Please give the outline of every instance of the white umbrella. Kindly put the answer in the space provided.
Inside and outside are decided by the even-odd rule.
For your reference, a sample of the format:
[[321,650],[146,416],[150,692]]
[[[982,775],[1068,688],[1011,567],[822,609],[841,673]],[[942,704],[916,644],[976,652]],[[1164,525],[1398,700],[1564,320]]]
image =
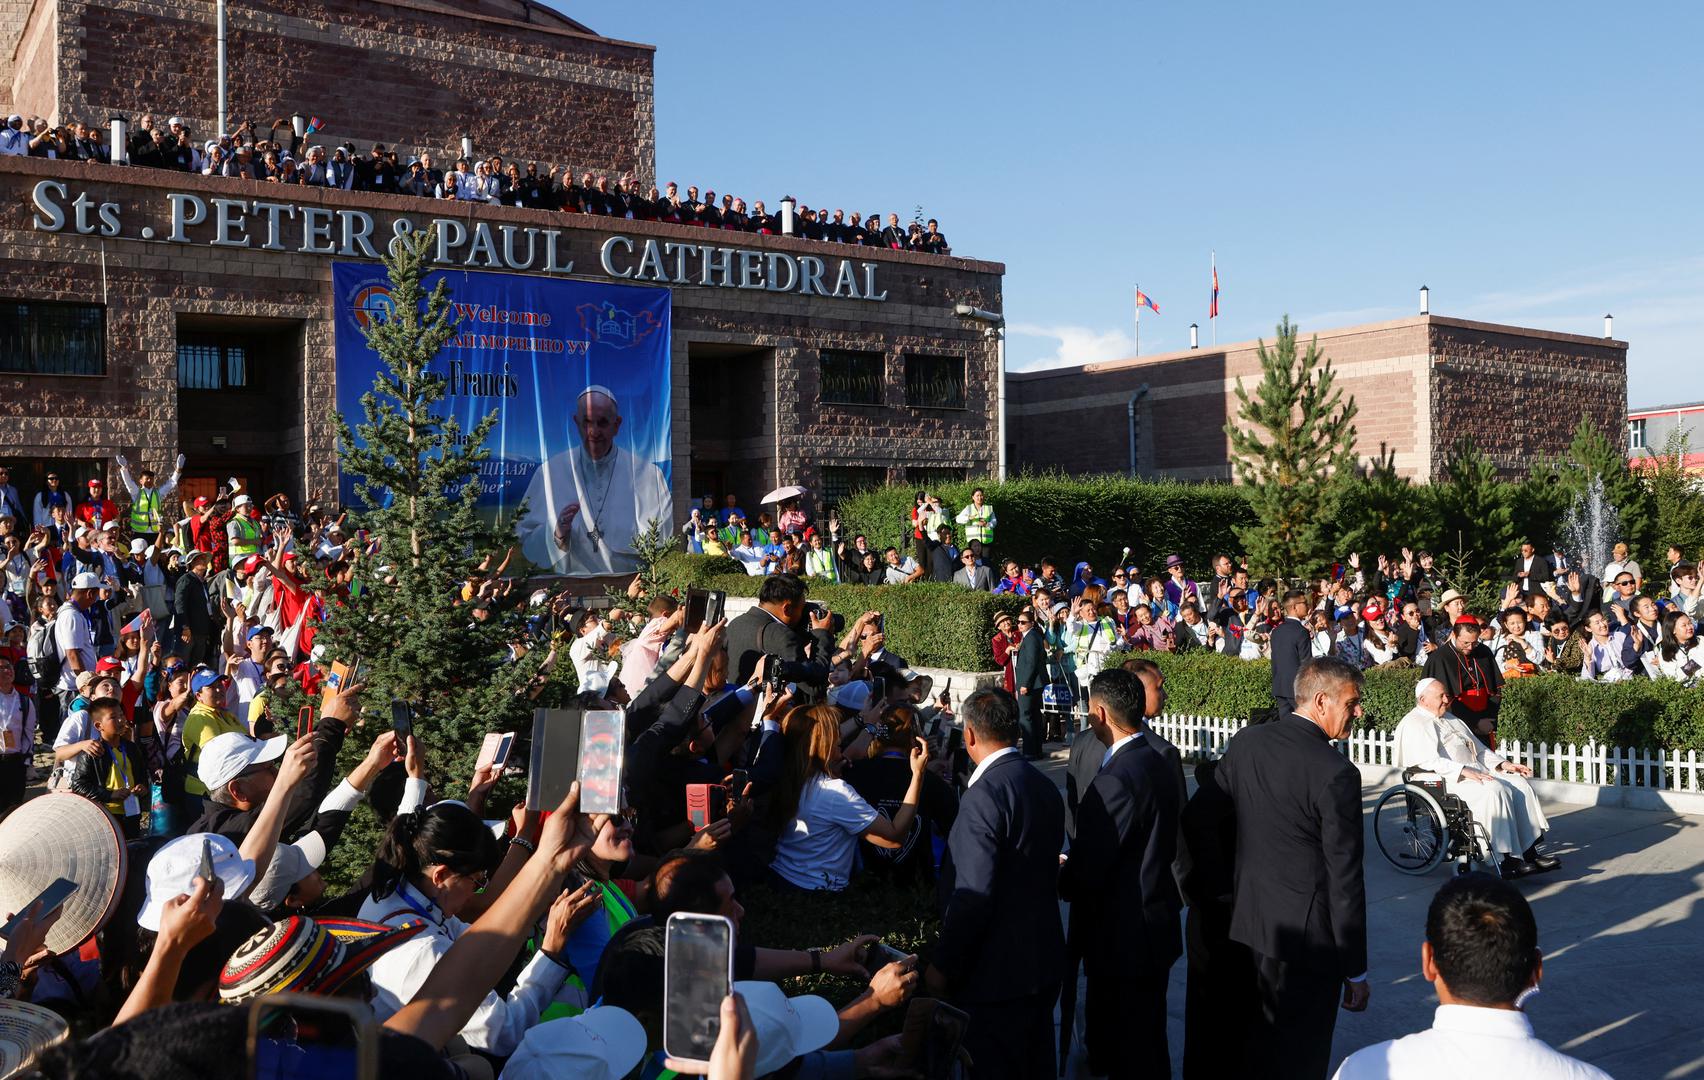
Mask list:
[[796,485],[779,487],[762,498],[761,504],[779,503],[791,499],[801,497],[808,493],[808,488]]

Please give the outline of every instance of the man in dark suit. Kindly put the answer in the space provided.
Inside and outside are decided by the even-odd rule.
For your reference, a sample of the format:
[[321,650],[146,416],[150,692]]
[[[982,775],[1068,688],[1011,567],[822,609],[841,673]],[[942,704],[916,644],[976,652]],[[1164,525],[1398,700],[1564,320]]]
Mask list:
[[1042,692],[1048,681],[1045,640],[1040,627],[1035,625],[1033,612],[1026,608],[1018,617],[1020,641],[1014,667],[1014,684],[1018,710],[1018,721],[1022,734],[1022,751],[1025,758],[1033,760],[1041,756],[1043,745],[1040,712]]
[[1312,635],[1306,624],[1310,608],[1307,592],[1293,589],[1284,594],[1282,605],[1286,618],[1272,633],[1269,645],[1272,671],[1272,693],[1277,709],[1277,719],[1283,720],[1293,715],[1296,705],[1293,688],[1297,674],[1302,665],[1312,657]]
[[966,751],[974,765],[950,837],[940,885],[946,898],[939,943],[924,980],[932,994],[944,997],[970,1014],[964,1040],[979,1080],[1029,1080],[1056,1075],[1053,1011],[1063,967],[1064,941],[1056,892],[1065,815],[1057,788],[1018,753],[1018,704],[1001,689],[982,689],[969,696],[960,707]]
[[763,655],[775,655],[784,660],[784,678],[801,686],[802,698],[814,701],[816,692],[827,680],[827,661],[833,655],[832,618],[824,609],[821,616],[810,612],[809,629],[803,629],[806,619],[806,583],[795,575],[777,574],[766,577],[760,589],[757,605],[730,621],[726,632],[730,685],[743,685],[750,679]]
[[1554,575],[1549,557],[1540,553],[1530,539],[1522,542],[1520,549],[1520,557],[1516,560],[1515,573],[1523,598],[1530,593],[1543,590],[1543,586],[1552,582]]
[[1180,803],[1171,766],[1145,737],[1143,688],[1138,677],[1120,668],[1096,674],[1088,691],[1089,728],[1102,748],[1101,767],[1076,814],[1076,835],[1060,876],[1060,896],[1072,903],[1072,932],[1083,940],[1088,985],[1084,1024],[1090,1072],[1101,1076],[1170,1078],[1172,1072],[1166,1037],[1166,990],[1169,970],[1181,954],[1180,903],[1173,876]]
[[182,643],[182,654],[191,665],[211,663],[217,639],[214,623],[214,611],[206,584],[206,578],[210,563],[209,553],[193,550],[189,555],[189,570],[180,577],[175,588],[174,601]]
[[1215,777],[1235,806],[1237,844],[1230,938],[1253,952],[1255,1002],[1246,1024],[1245,1076],[1322,1079],[1327,1075],[1338,999],[1348,1011],[1363,1011],[1369,1002],[1360,782],[1359,770],[1328,741],[1346,736],[1360,712],[1362,673],[1340,660],[1328,657],[1306,661],[1295,679],[1295,714],[1271,724],[1247,727],[1232,739]]

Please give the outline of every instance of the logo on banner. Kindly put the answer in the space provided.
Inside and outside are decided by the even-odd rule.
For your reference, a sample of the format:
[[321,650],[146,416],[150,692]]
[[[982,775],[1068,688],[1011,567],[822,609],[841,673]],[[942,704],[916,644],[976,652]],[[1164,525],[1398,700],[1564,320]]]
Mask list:
[[659,328],[659,323],[651,311],[630,312],[606,302],[602,304],[584,304],[576,309],[583,327],[592,340],[617,348],[631,348]]
[[390,319],[394,310],[394,306],[388,286],[381,284],[371,284],[363,287],[354,294],[350,305],[352,315],[363,330],[372,330],[378,323]]

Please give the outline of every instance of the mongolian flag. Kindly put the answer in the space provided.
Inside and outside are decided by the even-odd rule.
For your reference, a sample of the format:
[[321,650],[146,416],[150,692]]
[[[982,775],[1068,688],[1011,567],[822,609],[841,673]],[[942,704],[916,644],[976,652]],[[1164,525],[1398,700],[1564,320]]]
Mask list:
[[1159,314],[1160,310],[1155,302],[1144,292],[1138,288],[1136,291],[1136,304],[1140,307],[1145,306],[1152,310],[1155,314]]
[[1209,319],[1217,318],[1219,314],[1219,296],[1220,288],[1216,268],[1216,254],[1212,266],[1212,276]]

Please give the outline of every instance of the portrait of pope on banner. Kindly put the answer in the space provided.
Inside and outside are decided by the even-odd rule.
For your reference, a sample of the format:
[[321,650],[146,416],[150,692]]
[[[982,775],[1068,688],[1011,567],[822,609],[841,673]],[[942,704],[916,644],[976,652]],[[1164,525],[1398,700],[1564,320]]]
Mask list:
[[672,531],[672,496],[660,467],[615,444],[622,422],[619,403],[611,389],[593,384],[579,394],[573,416],[580,443],[544,461],[532,477],[525,494],[527,511],[517,526],[523,554],[533,565],[571,576],[630,574],[639,569],[633,539],[655,520],[665,536]]

